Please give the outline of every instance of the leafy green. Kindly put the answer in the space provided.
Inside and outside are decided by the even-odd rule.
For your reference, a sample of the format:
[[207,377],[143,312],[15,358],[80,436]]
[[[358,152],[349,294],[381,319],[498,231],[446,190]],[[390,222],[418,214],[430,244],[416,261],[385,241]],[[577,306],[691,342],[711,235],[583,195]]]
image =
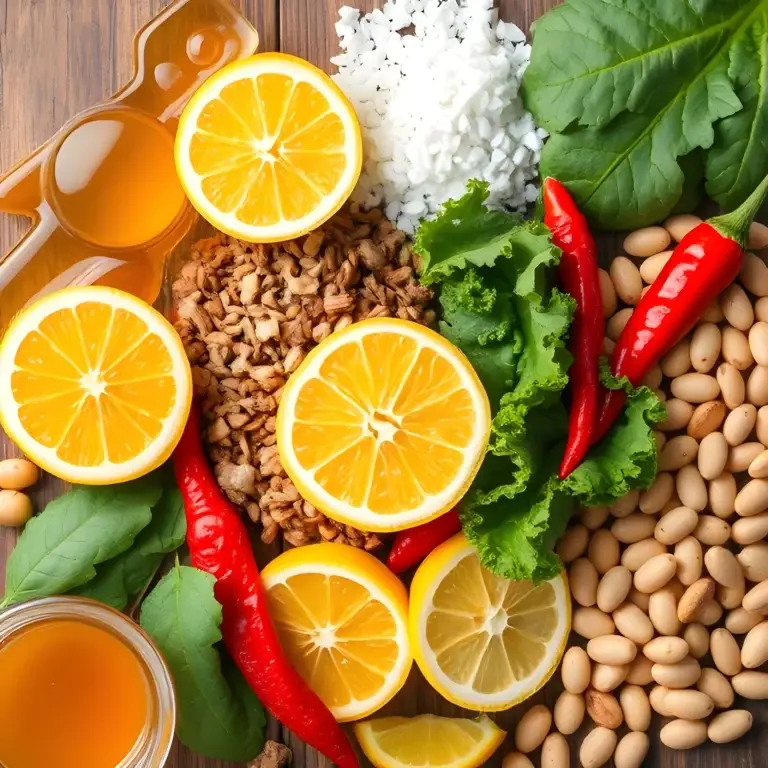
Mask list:
[[152,580],[166,555],[176,550],[185,542],[186,526],[182,496],[175,485],[168,485],[156,505],[151,509],[152,520],[138,535],[132,547],[97,568],[95,578],[72,591],[72,593],[100,601],[122,611],[138,598]]
[[[493,416],[490,440],[485,460],[463,504],[462,523],[466,535],[476,545],[483,563],[494,572],[515,579],[548,579],[562,567],[552,549],[577,504],[605,503],[652,482],[656,468],[656,446],[650,425],[664,417],[663,408],[649,389],[630,391],[630,406],[605,439],[591,451],[583,465],[562,483],[556,476],[568,431],[567,409],[562,401],[571,357],[565,348],[574,306],[572,298],[553,287],[554,273],[560,254],[541,223],[522,223],[515,217],[485,210],[486,185],[472,183],[466,196],[447,205],[435,221],[422,223],[415,242],[424,266],[424,279],[439,283],[442,312],[440,331],[468,356],[489,395]],[[482,241],[484,222],[488,222],[488,243]]]
[[552,134],[544,149],[541,162],[541,175],[552,175],[565,182],[591,220],[604,228],[635,228],[659,220],[674,210],[686,190],[686,180],[698,176],[684,158],[699,148],[705,150],[697,162],[706,165],[707,191],[722,205],[731,208],[742,202],[768,171],[768,98],[765,91],[768,74],[768,0],[692,0],[683,3],[666,0],[567,0],[536,22],[532,59],[524,77],[523,94],[538,123]]
[[214,596],[214,577],[197,570],[177,564],[156,586],[143,603],[140,618],[141,625],[153,639],[164,656],[172,672],[178,703],[177,736],[189,748],[207,757],[236,762],[247,762],[258,755],[264,743],[265,718],[262,706],[232,661],[215,647],[221,640],[222,609]]
[[96,574],[96,566],[118,556],[132,545],[136,537],[152,520],[151,509],[158,501],[162,493],[162,473],[155,472],[143,478],[115,486],[95,487],[75,486],[67,493],[47,505],[43,512],[28,523],[8,560],[6,575],[6,592],[1,607],[37,598],[64,593],[93,579]]

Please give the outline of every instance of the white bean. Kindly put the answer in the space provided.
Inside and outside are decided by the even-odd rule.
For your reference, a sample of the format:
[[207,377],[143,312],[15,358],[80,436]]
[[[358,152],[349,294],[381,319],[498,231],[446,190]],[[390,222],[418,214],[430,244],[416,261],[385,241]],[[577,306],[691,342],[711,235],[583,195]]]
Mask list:
[[725,419],[723,426],[723,434],[729,445],[734,446],[743,443],[751,433],[755,426],[757,418],[757,409],[750,403],[745,403],[732,410]]
[[698,442],[693,438],[687,435],[679,435],[672,438],[666,443],[661,451],[659,458],[659,469],[662,471],[675,471],[695,460],[697,457],[699,446]]
[[715,377],[697,372],[689,372],[672,380],[670,387],[673,396],[691,403],[697,404],[716,399],[720,393],[720,385]]
[[720,545],[724,545],[730,537],[730,526],[727,521],[718,518],[710,515],[699,515],[698,523],[693,532],[693,536],[698,539],[701,543],[709,546]]
[[618,739],[616,732],[610,728],[598,727],[588,733],[581,745],[579,755],[580,763],[583,768],[600,768],[608,762],[615,751]]
[[716,582],[730,588],[736,588],[743,584],[744,576],[740,565],[734,554],[729,550],[721,546],[713,546],[705,553],[704,562],[709,573]]
[[706,480],[713,480],[722,474],[727,463],[729,455],[729,447],[723,433],[719,432],[711,432],[702,439],[699,448],[697,459],[698,469],[701,476]]
[[737,493],[737,483],[732,473],[725,472],[710,481],[709,488],[709,502],[712,512],[719,518],[726,519],[734,513],[735,504],[735,500]]
[[637,654],[637,647],[632,641],[625,637],[614,635],[606,635],[589,640],[587,644],[587,653],[592,660],[602,664],[623,665],[631,663]]
[[707,628],[702,624],[696,622],[686,625],[683,635],[683,638],[688,645],[690,655],[699,660],[706,656],[709,650],[710,638],[710,634]]
[[671,237],[668,231],[664,228],[660,226],[649,226],[630,233],[625,239],[623,245],[624,251],[631,256],[639,258],[643,258],[655,255],[667,249],[671,243]]
[[749,292],[755,296],[760,297],[768,296],[768,268],[761,258],[750,252],[746,252],[743,258],[742,267],[740,273],[740,281]]
[[562,734],[554,732],[547,735],[542,745],[541,754],[541,768],[567,768],[570,764],[570,751],[568,742]]
[[732,283],[723,292],[720,297],[720,301],[721,307],[726,319],[730,325],[743,331],[748,331],[754,322],[754,313],[752,305],[745,291],[737,283]]
[[764,297],[759,299],[755,304],[755,314],[757,319],[763,321],[768,321],[768,300]]
[[642,492],[639,498],[638,505],[642,513],[646,515],[653,515],[658,514],[672,497],[675,490],[675,479],[671,473],[661,472],[657,474],[653,483],[646,491]]
[[726,469],[730,472],[738,473],[746,471],[751,463],[764,450],[764,446],[758,442],[746,442],[739,445],[731,447],[726,465]]
[[595,605],[599,579],[597,571],[591,561],[586,558],[577,558],[571,565],[569,569],[569,584],[573,598],[580,606],[589,607]]
[[608,272],[603,269],[599,269],[598,273],[603,309],[603,314],[604,318],[609,318],[616,313],[618,305],[618,301],[615,288],[612,280]]
[[643,286],[643,282],[640,273],[634,263],[629,259],[623,256],[618,256],[611,261],[609,273],[619,297],[625,304],[634,305],[639,301]]
[[764,617],[759,613],[754,613],[746,611],[742,606],[730,611],[726,618],[725,623],[726,628],[734,635],[747,633],[761,622]]
[[620,692],[619,698],[624,717],[624,720],[629,728],[634,731],[646,731],[650,728],[652,714],[648,697],[642,687],[635,685],[625,685]]
[[753,478],[757,479],[768,478],[768,450],[767,450],[760,453],[750,464],[748,468],[748,474]]
[[666,587],[650,595],[649,610],[649,616],[652,623],[659,634],[671,636],[678,635],[682,628],[682,623],[679,619],[677,613],[678,598],[672,588]]
[[564,687],[569,693],[580,695],[586,690],[589,684],[591,676],[591,662],[586,652],[583,648],[576,646],[572,646],[565,653],[561,666],[561,674]]
[[745,735],[751,729],[753,722],[753,715],[747,710],[733,710],[719,714],[709,723],[707,732],[709,740],[717,744],[722,744],[729,743],[738,739]]
[[761,407],[768,404],[768,366],[764,366],[756,365],[752,370],[746,384],[746,396],[748,401],[757,407]]
[[573,611],[572,624],[573,631],[585,638],[589,640],[606,635],[612,635],[615,630],[615,624],[613,619],[608,615],[601,611],[595,606],[589,607],[578,607]]
[[717,709],[727,709],[731,707],[735,698],[733,690],[729,681],[720,671],[712,668],[704,668],[696,684],[699,690],[708,695]]
[[692,214],[679,214],[671,216],[665,220],[663,226],[667,229],[673,240],[679,243],[691,231],[702,223],[702,219]]
[[753,221],[750,227],[749,231],[747,247],[752,250],[762,250],[768,247],[768,226],[760,222]]
[[680,341],[660,360],[660,366],[664,376],[673,379],[686,373],[691,369],[690,346],[689,337],[685,337]]
[[629,670],[629,665],[618,665],[596,664],[592,668],[591,687],[600,692],[607,693],[613,691],[621,685],[625,680]]
[[617,518],[623,518],[628,516],[635,511],[637,507],[640,493],[638,488],[630,491],[626,494],[613,502],[609,508],[612,515]]
[[726,326],[722,331],[722,354],[725,361],[733,365],[739,370],[743,371],[750,367],[754,362],[752,354],[746,334],[738,329],[731,326]]
[[717,367],[716,378],[719,389],[722,394],[723,400],[729,409],[735,409],[744,402],[746,395],[746,386],[740,371],[734,366],[729,363],[725,362]]
[[684,538],[675,545],[674,555],[677,561],[677,577],[684,586],[689,586],[696,582],[701,576],[703,567],[703,552],[701,544],[695,537],[689,535]]
[[523,753],[530,753],[537,749],[543,742],[550,730],[552,723],[552,715],[548,708],[542,705],[536,705],[524,713],[515,730],[515,748]]
[[708,499],[707,487],[705,482],[697,467],[693,464],[689,464],[678,471],[676,478],[676,489],[682,505],[689,507],[697,511],[702,511],[706,508]]
[[644,282],[650,285],[655,281],[666,265],[672,255],[672,251],[664,251],[660,253],[649,257],[640,264],[639,271]]
[[665,404],[667,411],[667,417],[659,426],[660,429],[666,431],[677,431],[686,428],[694,412],[694,405],[678,398],[670,398]]
[[764,512],[750,517],[738,519],[732,526],[731,533],[732,539],[738,544],[745,546],[763,540],[768,534],[768,512]]
[[560,539],[555,550],[564,563],[570,563],[585,553],[589,540],[589,530],[583,525],[573,525]]
[[[627,601],[617,608],[612,614],[616,629],[626,638],[639,645],[643,645],[653,637],[654,631],[653,625],[647,614],[649,606],[643,609],[633,602]],[[650,605],[650,596],[648,600]]]
[[731,682],[734,689],[737,694],[749,700],[764,700],[768,699],[768,673],[750,670],[741,672],[732,678]]
[[755,515],[768,509],[768,480],[762,479],[753,479],[746,484],[739,492],[736,497],[735,504],[735,510],[738,515],[745,517]]
[[614,341],[617,341],[630,318],[634,309],[628,307],[620,310],[611,316],[606,325],[606,333],[609,338]]
[[560,695],[556,701],[553,712],[554,723],[559,732],[565,735],[570,735],[576,732],[581,725],[583,721],[585,713],[585,705],[583,696],[565,690]]
[[621,565],[617,565],[611,569],[603,576],[598,585],[596,598],[598,607],[606,613],[611,613],[625,601],[632,585],[633,575],[627,568]]
[[743,641],[741,652],[741,661],[744,667],[748,669],[756,669],[760,667],[768,661],[768,621],[763,621],[749,630]]
[[604,529],[600,529],[593,534],[589,543],[588,550],[588,556],[600,575],[607,573],[610,569],[619,563],[620,557],[619,543],[609,530]]
[[757,411],[756,426],[756,432],[757,438],[764,446],[768,446],[768,406],[763,406]]
[[608,518],[609,512],[607,506],[596,506],[594,507],[588,507],[583,509],[580,514],[580,521],[589,531],[595,531],[602,527]]
[[641,512],[635,512],[624,518],[616,520],[610,528],[611,532],[618,541],[624,544],[629,544],[636,543],[653,535],[655,524],[655,520],[653,516],[645,514]]
[[630,545],[623,552],[621,558],[621,563],[633,573],[637,571],[642,565],[653,557],[666,553],[666,546],[654,538],[648,538]]
[[678,543],[695,530],[699,520],[699,516],[696,511],[685,506],[680,506],[662,516],[655,527],[654,534],[655,538],[663,544],[670,546]]
[[718,670],[727,676],[731,677],[737,674],[741,671],[741,656],[739,646],[731,633],[726,628],[717,628],[712,632],[710,644],[710,649],[713,661]]
[[760,541],[744,547],[737,555],[737,559],[741,565],[747,580],[755,583],[763,581],[768,578],[768,542]]
[[720,355],[722,339],[719,327],[713,323],[702,323],[695,328],[691,337],[690,352],[692,365],[695,370],[702,373],[708,373],[712,368]]
[[[748,338],[751,352],[757,365],[768,366],[768,322],[758,321],[750,328]],[[768,268],[763,264],[767,274]]]

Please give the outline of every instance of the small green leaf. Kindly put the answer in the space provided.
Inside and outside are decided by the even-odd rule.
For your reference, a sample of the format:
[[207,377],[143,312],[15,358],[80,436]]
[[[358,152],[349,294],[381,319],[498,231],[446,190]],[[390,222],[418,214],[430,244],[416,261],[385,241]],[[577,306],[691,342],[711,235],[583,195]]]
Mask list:
[[45,509],[28,523],[8,560],[6,575],[6,591],[2,606],[47,596],[63,594],[93,579],[96,574],[96,566],[115,557],[130,547],[137,536],[151,521],[151,509],[158,501],[162,492],[161,473],[155,472],[143,478],[119,485],[100,487],[76,487],[47,505]]
[[265,720],[262,706],[234,664],[216,648],[221,639],[222,608],[214,596],[214,577],[193,568],[178,565],[158,583],[143,603],[140,619],[141,625],[153,639],[164,656],[173,674],[178,703],[177,736],[187,747],[207,757],[236,762],[247,762],[258,755],[263,747]]
[[100,601],[122,611],[146,589],[164,560],[165,556],[179,548],[184,542],[186,530],[183,501],[180,493],[174,485],[166,488],[157,504],[152,509],[152,520],[137,537],[132,547],[97,568],[97,576],[87,583],[75,589],[71,593]]

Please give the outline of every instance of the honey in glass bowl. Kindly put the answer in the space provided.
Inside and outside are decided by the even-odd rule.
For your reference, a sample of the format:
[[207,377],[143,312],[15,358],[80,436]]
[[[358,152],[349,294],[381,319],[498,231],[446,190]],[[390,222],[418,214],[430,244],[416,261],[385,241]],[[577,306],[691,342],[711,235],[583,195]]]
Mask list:
[[0,765],[11,768],[158,768],[164,764],[173,738],[175,711],[171,678],[160,655],[144,632],[124,615],[89,599],[63,597],[41,600],[17,606],[0,615]]

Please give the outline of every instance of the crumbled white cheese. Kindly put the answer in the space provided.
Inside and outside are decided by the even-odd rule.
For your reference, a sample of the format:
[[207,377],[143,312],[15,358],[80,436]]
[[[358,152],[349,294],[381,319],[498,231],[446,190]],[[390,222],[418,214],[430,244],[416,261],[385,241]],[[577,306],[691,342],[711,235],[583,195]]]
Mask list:
[[538,191],[534,183],[545,132],[537,128],[518,95],[521,79],[531,54],[524,33],[513,24],[500,21],[492,0],[388,0],[381,8],[363,16],[354,8],[342,7],[336,27],[342,53],[330,60],[340,68],[334,78],[355,106],[364,132],[365,165],[352,199],[370,208],[384,202],[387,216],[401,228],[412,233],[421,218],[435,214],[441,202],[463,195],[468,179],[481,178],[490,184],[490,204],[522,209],[537,198]]

